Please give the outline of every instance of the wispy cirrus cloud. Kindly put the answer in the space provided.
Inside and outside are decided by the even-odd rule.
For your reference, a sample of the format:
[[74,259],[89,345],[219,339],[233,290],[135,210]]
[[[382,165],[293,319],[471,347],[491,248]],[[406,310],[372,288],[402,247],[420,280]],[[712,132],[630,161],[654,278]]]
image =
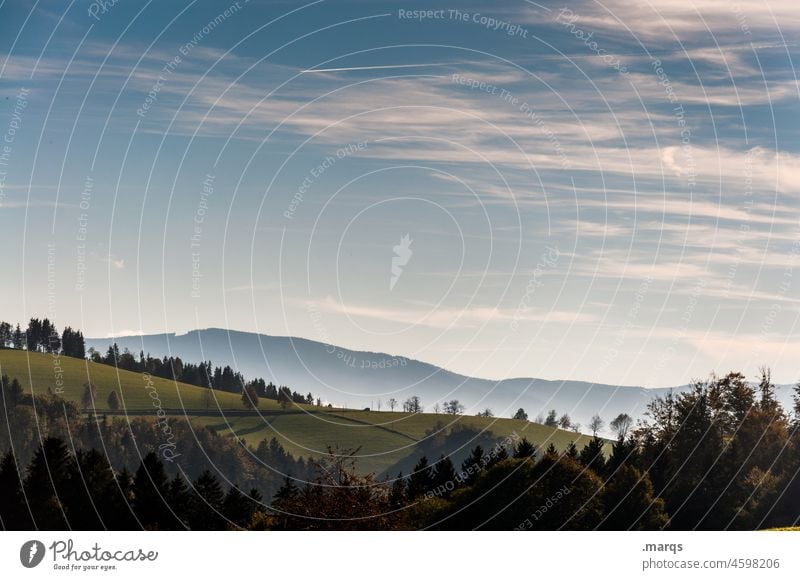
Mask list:
[[329,296],[321,300],[307,301],[294,300],[294,303],[307,309],[311,305],[316,310],[323,312],[404,325],[416,325],[441,330],[451,328],[474,328],[488,324],[500,323],[507,325],[512,322],[543,322],[561,324],[588,323],[597,321],[596,316],[590,313],[528,308],[521,310],[514,308],[505,308],[489,306],[471,306],[463,308],[431,308],[432,304],[425,308],[390,308],[342,303]]

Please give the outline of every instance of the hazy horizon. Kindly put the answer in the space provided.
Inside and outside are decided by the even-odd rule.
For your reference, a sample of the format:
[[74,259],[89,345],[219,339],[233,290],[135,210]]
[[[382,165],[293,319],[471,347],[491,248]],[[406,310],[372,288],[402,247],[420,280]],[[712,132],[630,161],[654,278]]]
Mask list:
[[[260,335],[293,340],[304,340],[358,352],[369,352],[388,355],[392,357],[402,357],[403,354],[372,349],[368,350],[354,348],[344,344],[329,343],[310,337],[268,334],[240,329],[229,329],[218,327],[205,327],[179,331],[125,334],[119,334],[104,337],[90,336],[86,337],[87,342],[101,342],[108,341],[110,346],[115,339],[168,335],[178,337],[185,336],[194,332],[200,332],[214,330],[225,332]],[[505,380],[525,379],[533,379],[558,382],[565,381],[582,382],[635,388],[658,389],[678,388],[690,384],[695,380],[705,381],[713,375],[720,376],[731,370],[713,369],[704,375],[694,377],[685,383],[679,384],[652,385],[605,383],[584,379],[580,377],[557,377],[516,375],[505,377],[496,377],[461,373],[453,369],[441,366],[429,360],[419,357],[403,357],[410,360],[414,360],[420,363],[433,365],[441,368],[446,371],[472,378],[497,382]],[[748,382],[757,384],[760,375],[747,375]],[[797,383],[782,383],[775,381],[782,386],[792,386]],[[150,355],[169,355],[169,353],[159,353],[149,352]]]

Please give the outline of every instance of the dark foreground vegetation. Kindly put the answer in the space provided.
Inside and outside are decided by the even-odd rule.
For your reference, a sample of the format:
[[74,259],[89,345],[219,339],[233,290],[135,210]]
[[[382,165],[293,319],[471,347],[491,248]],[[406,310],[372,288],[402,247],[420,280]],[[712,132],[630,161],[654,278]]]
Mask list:
[[26,396],[16,380],[2,377],[0,444],[5,451],[0,468],[0,523],[4,529],[400,529],[604,529],[754,529],[797,525],[800,515],[800,388],[790,415],[776,402],[768,371],[754,388],[739,373],[696,383],[691,391],[657,400],[651,405],[646,421],[624,432],[610,447],[597,436],[583,447],[537,449],[524,438],[512,437],[473,450],[461,465],[455,466],[448,456],[420,457],[409,474],[383,479],[359,473],[354,452],[331,450],[325,458],[306,461],[291,457],[274,439],[254,447],[178,420],[112,419],[82,414],[75,405],[57,396]]

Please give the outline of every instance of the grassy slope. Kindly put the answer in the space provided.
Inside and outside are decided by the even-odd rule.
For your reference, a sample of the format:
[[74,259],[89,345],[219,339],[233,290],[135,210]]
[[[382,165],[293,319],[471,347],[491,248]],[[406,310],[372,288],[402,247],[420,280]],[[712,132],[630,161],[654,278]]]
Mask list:
[[[50,355],[13,350],[0,350],[0,373],[20,380],[26,393],[47,394],[49,388],[56,392],[57,386],[54,368],[57,361],[63,371],[63,390],[62,397],[79,403],[87,381],[91,379],[97,389],[95,405],[98,410],[107,410],[106,402],[111,390],[117,390],[121,406],[133,410],[149,410],[153,408],[153,399],[150,394],[154,389],[163,408],[205,409],[201,396],[205,392],[203,388],[154,377],[150,378],[153,389],[146,388],[150,385],[143,374],[121,370],[105,365],[68,357],[56,359]],[[232,393],[215,392],[221,409],[243,410],[240,396]]]
[[365,471],[380,472],[412,454],[416,443],[438,424],[450,428],[461,425],[499,437],[505,437],[515,433],[541,447],[554,443],[561,450],[574,440],[580,448],[590,437],[513,419],[496,419],[468,416],[453,417],[431,414],[410,414],[335,409],[309,412],[262,412],[262,416],[230,417],[198,417],[195,421],[199,424],[213,427],[220,433],[236,435],[253,444],[265,438],[276,437],[286,449],[296,456],[314,456],[325,451],[328,445],[352,449],[359,448],[359,467]]
[[[220,434],[237,435],[253,445],[265,438],[276,437],[287,450],[296,456],[314,456],[325,452],[328,446],[354,449],[359,447],[359,465],[362,470],[379,472],[413,453],[415,444],[439,423],[449,428],[459,424],[500,438],[516,433],[541,446],[546,446],[551,442],[561,449],[574,439],[580,447],[588,437],[518,420],[460,416],[456,418],[443,415],[376,412],[296,406],[284,411],[274,401],[260,400],[259,414],[242,415],[243,407],[239,396],[231,393],[215,392],[221,412],[209,417],[201,396],[205,389],[182,383],[151,377],[152,385],[164,409],[185,409],[194,424],[214,427]],[[62,397],[79,403],[86,381],[90,378],[97,387],[96,408],[101,411],[107,411],[106,400],[112,389],[117,390],[124,408],[133,414],[154,415],[153,400],[144,375],[69,357],[61,357],[58,361],[64,372]],[[44,354],[0,349],[0,373],[19,379],[26,391],[45,395],[49,388],[56,390],[53,356]]]

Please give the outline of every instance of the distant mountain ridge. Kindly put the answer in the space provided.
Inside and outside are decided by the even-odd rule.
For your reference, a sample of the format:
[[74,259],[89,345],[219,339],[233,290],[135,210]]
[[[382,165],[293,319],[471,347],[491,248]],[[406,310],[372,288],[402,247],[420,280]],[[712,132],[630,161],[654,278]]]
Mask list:
[[[355,408],[378,408],[379,400],[383,410],[388,410],[387,401],[393,397],[400,403],[412,395],[420,396],[426,411],[432,411],[434,404],[457,398],[464,405],[468,414],[474,414],[488,407],[498,416],[510,416],[520,407],[525,409],[531,419],[553,408],[585,426],[593,414],[599,413],[606,423],[623,411],[637,419],[642,418],[649,403],[656,397],[686,389],[686,385],[669,388],[650,388],[601,384],[582,381],[517,378],[495,381],[464,376],[425,362],[378,352],[356,351],[303,338],[275,336],[216,328],[207,328],[180,334],[172,333],[86,339],[86,345],[103,353],[113,343],[136,354],[143,351],[154,356],[177,356],[186,361],[211,360],[215,366],[229,365],[247,378],[261,377],[303,393],[310,392],[326,401]],[[778,385],[776,394],[786,409],[791,408],[791,385]]]

